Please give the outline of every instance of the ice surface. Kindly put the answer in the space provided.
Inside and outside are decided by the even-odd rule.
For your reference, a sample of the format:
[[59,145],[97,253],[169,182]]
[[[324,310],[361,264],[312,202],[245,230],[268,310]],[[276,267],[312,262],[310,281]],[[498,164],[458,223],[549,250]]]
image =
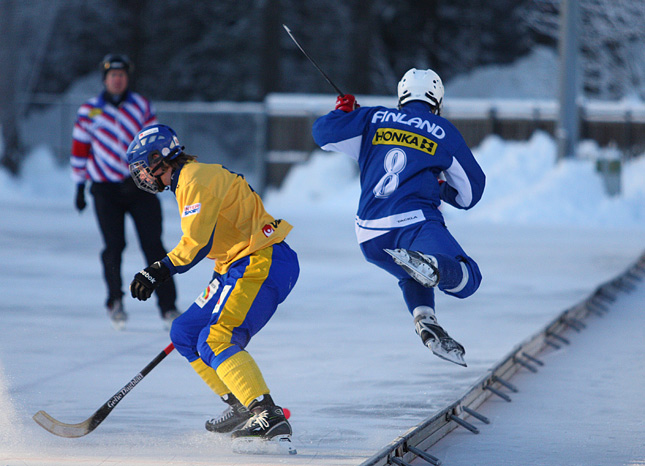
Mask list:
[[[112,330],[103,307],[105,292],[99,264],[100,236],[90,207],[80,216],[73,208],[73,190],[68,171],[56,168],[45,148],[30,154],[22,180],[0,172],[0,296],[3,336],[0,340],[0,462],[3,466],[74,464],[100,465],[161,464],[357,464],[458,396],[517,344],[564,310],[587,296],[596,286],[623,271],[642,253],[645,224],[645,168],[640,160],[628,163],[623,172],[623,195],[611,198],[605,195],[591,159],[555,164],[553,140],[539,133],[525,144],[490,138],[473,151],[489,176],[485,198],[470,213],[444,208],[449,228],[482,269],[484,280],[477,295],[462,301],[439,294],[436,313],[446,330],[466,347],[467,369],[437,359],[419,341],[395,280],[363,260],[353,234],[353,219],[358,193],[355,165],[341,155],[316,153],[308,164],[295,168],[280,191],[267,193],[266,204],[273,216],[287,218],[295,227],[287,240],[299,255],[302,273],[293,293],[248,348],[261,367],[276,401],[291,410],[297,456],[289,457],[258,457],[232,454],[228,440],[207,432],[202,424],[225,407],[174,351],[122,401],[96,432],[79,439],[55,438],[30,419],[40,408],[67,424],[83,421],[139,371],[169,342],[154,302],[125,301],[131,319],[125,333]],[[187,308],[209,282],[212,264],[205,261],[177,280],[181,306]],[[173,248],[180,236],[178,215],[172,194],[163,193],[165,246]],[[126,281],[145,265],[130,224],[123,273]],[[583,440],[588,433],[581,428],[573,439]],[[539,439],[528,437],[522,440],[533,445]],[[616,421],[607,415],[608,428]],[[602,397],[589,399],[595,406]]]

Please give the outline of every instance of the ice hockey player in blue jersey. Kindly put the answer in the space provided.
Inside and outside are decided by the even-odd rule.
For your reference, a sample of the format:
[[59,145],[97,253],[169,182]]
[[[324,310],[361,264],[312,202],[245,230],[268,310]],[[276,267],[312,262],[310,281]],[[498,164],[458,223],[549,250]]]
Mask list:
[[478,288],[482,279],[477,263],[469,257],[448,230],[439,207],[442,201],[459,209],[470,209],[481,199],[485,184],[485,175],[458,130],[447,120],[440,116],[445,89],[440,78],[433,70],[418,70],[413,68],[406,72],[398,84],[398,109],[382,107],[360,107],[352,95],[339,96],[334,110],[316,120],[312,128],[314,140],[323,150],[341,152],[357,160],[359,165],[361,192],[355,226],[357,238],[365,259],[398,278],[405,302],[413,318],[416,331],[425,345],[441,358],[465,366],[463,346],[450,337],[438,323],[435,314],[434,288],[457,298],[469,298]]

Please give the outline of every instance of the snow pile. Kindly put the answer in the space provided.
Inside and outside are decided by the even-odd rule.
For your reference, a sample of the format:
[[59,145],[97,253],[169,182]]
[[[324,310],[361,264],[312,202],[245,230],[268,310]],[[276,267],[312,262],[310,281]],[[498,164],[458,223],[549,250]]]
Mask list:
[[471,72],[459,75],[446,83],[446,96],[451,99],[459,97],[493,99],[499,98],[544,99],[557,99],[558,86],[553,84],[558,82],[558,57],[556,51],[551,48],[543,46],[538,46],[525,56],[508,65],[492,65],[480,67]]
[[4,375],[4,368],[0,362],[0,447],[11,448],[15,448],[20,447],[23,443],[22,425],[15,411],[13,400],[7,391],[7,385]]
[[71,177],[71,169],[67,166],[60,167],[56,162],[54,154],[49,147],[41,145],[27,155],[20,169],[20,173],[18,177],[13,176],[5,170],[0,170],[0,200],[18,200],[25,197],[32,197],[44,200],[48,199],[53,201],[67,199],[71,206],[74,187]]
[[[476,222],[590,226],[645,226],[645,186],[642,182],[645,175],[645,160],[641,157],[624,163],[622,169],[622,194],[610,197],[606,192],[602,177],[596,170],[596,159],[615,157],[611,149],[604,149],[589,141],[580,144],[580,159],[556,161],[557,148],[554,140],[545,133],[537,131],[529,141],[505,141],[496,136],[487,137],[473,152],[487,176],[487,186],[481,202],[472,210],[465,212],[447,206],[441,207],[447,219],[456,218]],[[347,156],[316,151],[306,164],[295,167],[289,174],[280,191],[270,191],[265,200],[272,206],[301,204],[302,209],[311,209],[312,213],[319,209],[334,209],[353,214],[356,208],[359,190],[356,164]]]
[[[623,162],[621,177],[622,192],[616,196],[607,195],[602,176],[596,171],[596,160],[616,158],[615,150],[611,148],[599,148],[595,142],[585,141],[580,145],[579,158],[557,161],[557,148],[554,140],[544,133],[537,132],[528,142],[506,142],[494,136],[488,137],[474,152],[487,176],[487,187],[483,198],[478,206],[465,215],[474,221],[487,221],[503,223],[538,224],[592,226],[645,226],[645,192],[642,181],[644,164],[641,158]],[[454,209],[446,210],[447,216],[453,215]],[[455,216],[464,215],[459,211]]]
[[[623,161],[621,172],[621,194],[614,196],[607,195],[602,176],[596,171],[596,161],[600,159],[614,159],[618,157],[615,149],[598,147],[595,142],[585,141],[580,144],[578,159],[556,161],[557,148],[555,141],[547,133],[537,132],[527,141],[505,141],[496,136],[488,136],[473,152],[488,177],[484,197],[474,209],[466,212],[447,206],[441,207],[447,219],[457,218],[477,222],[557,225],[635,227],[645,226],[645,157]],[[298,211],[337,211],[352,216],[355,212],[359,196],[358,168],[356,162],[344,155],[319,151],[314,152],[307,162],[293,167],[279,189],[271,189],[264,196],[269,209],[278,213],[286,208]],[[15,200],[26,197],[33,197],[53,202],[60,200],[72,204],[74,190],[69,167],[57,165],[50,150],[43,146],[28,154],[18,178],[13,177],[5,171],[0,171],[0,199]]]
[[323,209],[344,212],[349,216],[353,216],[357,207],[360,191],[358,179],[358,167],[354,160],[343,154],[326,152],[319,150],[314,152],[306,163],[292,167],[279,189],[270,189],[265,196],[265,203],[273,208],[287,207],[291,210],[309,209],[314,215],[317,210]]

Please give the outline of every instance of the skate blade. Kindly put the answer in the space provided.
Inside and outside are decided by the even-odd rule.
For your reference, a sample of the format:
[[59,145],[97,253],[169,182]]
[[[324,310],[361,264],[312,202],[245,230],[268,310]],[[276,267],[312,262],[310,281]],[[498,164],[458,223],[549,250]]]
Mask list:
[[118,331],[124,331],[126,326],[125,321],[121,320],[113,320],[111,319],[110,321],[113,328]]
[[429,288],[435,287],[438,281],[436,275],[430,276],[421,272],[412,266],[409,255],[398,250],[384,249],[385,252],[391,256],[396,264],[400,266],[414,279],[422,285]]
[[384,249],[385,252],[391,256],[398,265],[407,265],[409,262],[409,256],[406,254],[402,253],[399,249],[395,250],[389,249]]
[[290,436],[277,436],[268,440],[260,438],[235,438],[232,442],[232,452],[240,454],[265,455],[296,455],[297,451],[291,442]]
[[427,346],[431,349],[432,353],[438,357],[442,359],[464,367],[467,367],[464,357],[461,353],[456,351],[446,352],[439,350],[437,350],[430,345]]

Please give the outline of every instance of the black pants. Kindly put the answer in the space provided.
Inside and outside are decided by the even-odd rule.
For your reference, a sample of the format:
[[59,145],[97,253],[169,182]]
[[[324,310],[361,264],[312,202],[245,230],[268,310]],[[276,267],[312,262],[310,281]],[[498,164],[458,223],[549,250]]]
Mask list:
[[[134,221],[140,245],[147,262],[146,266],[165,257],[166,253],[161,240],[162,230],[162,222],[161,205],[156,195],[148,193],[137,188],[132,179],[128,177],[123,183],[93,183],[90,189],[93,198],[97,218],[103,238],[105,247],[101,254],[108,291],[107,305],[123,297],[121,271],[122,253],[126,246],[125,231],[125,214],[129,213]],[[175,308],[176,290],[174,282],[171,278],[156,290],[157,299],[161,313]]]

